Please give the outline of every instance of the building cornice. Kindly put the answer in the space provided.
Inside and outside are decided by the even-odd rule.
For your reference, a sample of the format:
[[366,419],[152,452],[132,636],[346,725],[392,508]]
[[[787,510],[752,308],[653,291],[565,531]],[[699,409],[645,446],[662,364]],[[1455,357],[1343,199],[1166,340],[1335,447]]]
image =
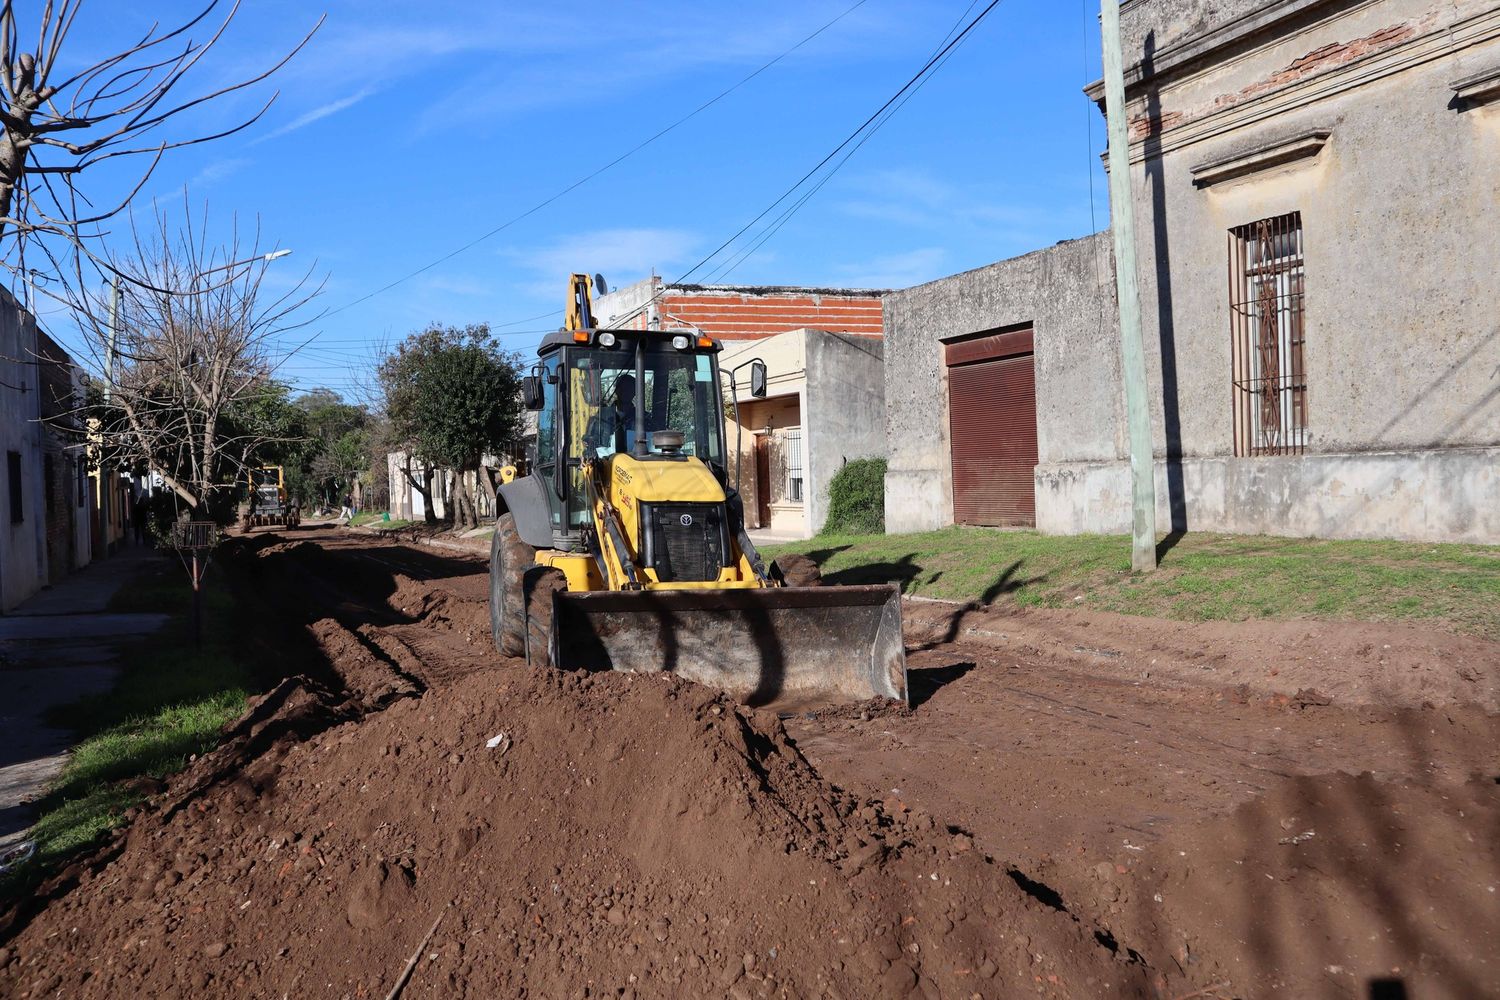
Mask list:
[[[1227,48],[1243,46],[1246,42],[1267,34],[1282,35],[1285,22],[1294,18],[1315,20],[1333,13],[1367,6],[1379,0],[1272,0],[1256,10],[1175,42],[1151,54],[1149,72],[1146,58],[1132,53],[1133,60],[1124,71],[1127,100],[1149,80],[1158,86],[1194,68],[1207,59]],[[1085,87],[1085,94],[1102,106],[1104,86],[1101,78]],[[1121,5],[1122,13],[1141,5],[1145,0]]]
[[1450,57],[1468,48],[1500,38],[1500,9],[1480,13],[1460,22],[1434,28],[1316,75],[1293,81],[1238,102],[1198,115],[1189,112],[1170,127],[1131,141],[1130,163],[1137,164],[1145,161],[1148,149],[1152,158],[1268,120],[1283,116],[1340,94],[1439,59]]
[[1239,178],[1268,169],[1315,157],[1323,149],[1332,133],[1330,128],[1319,128],[1300,132],[1289,137],[1282,137],[1248,150],[1229,155],[1191,168],[1194,184],[1200,188]]
[[1500,64],[1450,83],[1451,88],[1454,92],[1454,102],[1461,111],[1500,99]]

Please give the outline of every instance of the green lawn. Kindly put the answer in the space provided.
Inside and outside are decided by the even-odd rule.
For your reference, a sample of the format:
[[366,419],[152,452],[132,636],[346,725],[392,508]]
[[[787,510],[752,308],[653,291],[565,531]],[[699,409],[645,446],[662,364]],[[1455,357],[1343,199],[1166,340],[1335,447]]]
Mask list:
[[1297,618],[1427,621],[1457,631],[1500,640],[1500,547],[1372,541],[1334,541],[1189,533],[1166,551],[1155,574],[1130,573],[1130,542],[1126,536],[1048,536],[1033,532],[955,527],[930,533],[901,535],[828,536],[767,548],[766,555],[805,552],[821,565],[826,583],[894,582],[908,595],[1043,607],[1078,607],[1183,620]]
[[80,739],[63,770],[39,805],[41,814],[33,835],[38,848],[33,862],[0,883],[0,900],[29,890],[53,868],[121,822],[123,812],[146,797],[145,779],[160,779],[182,769],[190,757],[216,745],[222,727],[242,712],[249,692],[255,688],[256,676],[241,647],[234,603],[221,576],[210,570],[204,600],[204,643],[195,649],[188,625],[191,593],[184,570],[165,561],[149,579],[121,591],[110,605],[111,612],[162,611],[173,616],[162,630],[124,651],[121,674],[111,692],[88,696],[52,711],[49,722],[75,731]]
[[401,528],[407,526],[414,522],[404,519],[381,520],[387,516],[385,511],[360,511],[350,522],[350,526],[363,527],[369,527],[383,530]]

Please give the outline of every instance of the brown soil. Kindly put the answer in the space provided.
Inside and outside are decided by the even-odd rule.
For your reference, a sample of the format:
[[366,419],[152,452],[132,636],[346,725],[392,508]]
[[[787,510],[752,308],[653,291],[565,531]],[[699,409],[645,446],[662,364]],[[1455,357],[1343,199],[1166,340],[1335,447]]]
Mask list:
[[[311,673],[279,684],[120,835],[43,889],[37,903],[0,917],[0,997],[228,996],[385,997],[414,953],[421,953],[402,997],[640,997],[1359,996],[1381,978],[1421,996],[1500,996],[1500,792],[1495,719],[1454,694],[1425,708],[1379,705],[1356,660],[1325,659],[1318,684],[1217,683],[1159,667],[1135,677],[1140,621],[1068,619],[1091,640],[1069,659],[1066,635],[1013,642],[1014,621],[912,605],[912,710],[856,705],[783,722],[670,676],[565,675],[499,660],[490,651],[483,561],[328,529],[250,539],[226,559],[241,589],[264,595],[289,625],[287,668]],[[1493,655],[1481,658],[1479,690],[1495,690]],[[1164,626],[1175,663],[1191,634]]]

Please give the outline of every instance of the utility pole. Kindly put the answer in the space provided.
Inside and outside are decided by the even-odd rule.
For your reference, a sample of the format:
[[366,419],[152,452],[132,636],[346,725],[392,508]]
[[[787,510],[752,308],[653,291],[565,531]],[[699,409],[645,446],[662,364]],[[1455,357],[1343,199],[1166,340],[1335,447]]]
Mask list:
[[109,326],[105,362],[105,383],[103,392],[105,403],[109,402],[111,397],[114,362],[117,345],[119,327],[118,325],[120,301],[120,276],[116,274],[112,277],[109,313]]
[[1119,0],[1101,0],[1103,64],[1107,122],[1111,226],[1115,258],[1122,359],[1130,453],[1133,516],[1132,567],[1137,572],[1157,569],[1156,546],[1154,467],[1137,272],[1134,208],[1132,195],[1119,18]]

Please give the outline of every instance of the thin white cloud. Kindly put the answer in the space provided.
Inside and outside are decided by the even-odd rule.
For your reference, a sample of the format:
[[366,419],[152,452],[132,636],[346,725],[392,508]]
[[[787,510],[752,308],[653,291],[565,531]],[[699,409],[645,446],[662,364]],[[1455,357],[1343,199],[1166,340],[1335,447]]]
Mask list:
[[541,248],[507,248],[500,251],[501,255],[513,261],[526,275],[520,285],[529,293],[554,297],[559,304],[563,302],[567,274],[576,272],[603,273],[612,287],[621,287],[646,277],[655,269],[659,272],[685,263],[701,241],[696,235],[683,230],[660,228],[612,228],[568,236]]
[[495,291],[493,282],[470,277],[447,275],[439,275],[424,279],[423,286],[428,291],[469,297],[489,295]]
[[190,189],[210,185],[235,173],[247,166],[252,162],[248,157],[231,157],[216,161],[207,165],[196,173],[186,186]]
[[904,288],[929,281],[947,274],[947,251],[940,247],[926,247],[900,253],[879,256],[867,261],[839,265],[835,270],[840,276],[840,283],[852,287],[877,288]]
[[292,121],[254,140],[252,145],[278,138],[345,110],[357,104],[373,94],[377,88],[366,87],[355,94],[326,103],[303,114]]
[[867,173],[850,179],[846,186],[851,196],[834,205],[836,210],[849,217],[892,226],[946,233],[983,231],[999,250],[1022,252],[1044,242],[1047,234],[1054,231],[1057,212],[1040,197],[1026,197],[1033,192],[1011,189],[1009,200],[995,200],[991,189],[977,185],[963,185],[945,181],[919,169],[891,169]]

